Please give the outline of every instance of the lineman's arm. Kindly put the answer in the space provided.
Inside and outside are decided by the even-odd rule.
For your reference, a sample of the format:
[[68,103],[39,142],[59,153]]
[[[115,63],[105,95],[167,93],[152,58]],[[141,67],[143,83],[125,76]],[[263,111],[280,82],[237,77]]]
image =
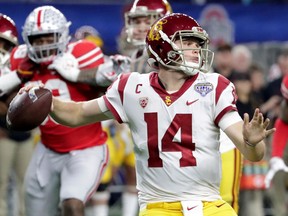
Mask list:
[[52,107],[51,109],[50,116],[60,124],[72,127],[76,127],[92,123],[98,122],[112,118],[112,116],[105,104],[104,99],[102,97],[93,100],[81,102],[68,101],[64,101],[57,98],[53,97]]
[[244,118],[244,122],[242,121],[233,124],[224,130],[227,135],[244,156],[247,159],[253,162],[260,161],[264,156],[266,149],[264,139],[275,131],[275,128],[267,129],[270,122],[269,118],[264,120],[263,114],[259,112],[259,109],[256,109],[254,113],[253,117],[249,123],[249,115],[245,112]]
[[78,82],[87,83],[91,85],[95,85],[102,86],[106,87],[116,80],[118,75],[124,73],[130,72],[130,58],[125,56],[120,55],[108,56],[104,56],[104,63],[100,64],[98,67],[94,68],[80,69],[78,61],[71,53],[64,53],[64,54],[54,59],[53,63],[48,66],[49,69],[55,70],[62,76],[67,80],[74,82]]

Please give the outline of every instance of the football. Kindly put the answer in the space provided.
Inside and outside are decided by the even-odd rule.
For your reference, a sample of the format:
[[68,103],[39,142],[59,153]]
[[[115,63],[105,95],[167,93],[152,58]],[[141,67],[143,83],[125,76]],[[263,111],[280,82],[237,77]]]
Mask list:
[[52,102],[52,95],[51,91],[45,88],[33,87],[27,92],[23,92],[22,94],[18,94],[14,97],[9,106],[6,117],[6,121],[8,129],[16,131],[28,131],[33,129],[40,125],[45,119],[48,115],[50,111]]

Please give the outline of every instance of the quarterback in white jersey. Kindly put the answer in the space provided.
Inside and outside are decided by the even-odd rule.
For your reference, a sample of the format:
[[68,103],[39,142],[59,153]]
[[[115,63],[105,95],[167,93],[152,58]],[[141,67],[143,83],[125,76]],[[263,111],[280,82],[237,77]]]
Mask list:
[[[207,34],[191,16],[178,13],[173,13],[161,18],[152,25],[147,35],[146,41],[150,62],[158,68],[158,72],[147,74],[134,73],[121,75],[108,89],[106,94],[98,99],[82,102],[66,102],[54,97],[50,115],[59,123],[74,127],[108,119],[114,118],[120,122],[126,122],[130,127],[135,146],[137,178],[137,187],[139,191],[139,199],[141,207],[140,216],[190,215],[205,216],[236,216],[235,210],[221,198],[219,192],[219,185],[221,174],[221,164],[219,146],[220,129],[222,129],[246,158],[252,161],[258,161],[262,159],[265,153],[265,144],[263,139],[274,132],[275,128],[268,130],[269,119],[264,120],[263,116],[257,108],[250,122],[248,113],[244,115],[244,121],[240,118],[235,104],[236,96],[233,84],[221,75],[217,74],[205,74],[211,66],[213,54],[208,48],[209,39]],[[19,92],[28,91],[33,86],[26,86]]]
[[[232,110],[236,110],[233,84],[219,74],[205,74],[201,72],[188,79],[178,91],[170,94],[163,90],[158,80],[158,73],[153,73],[140,76],[136,73],[122,75],[108,90],[104,99],[110,110],[119,122],[124,122],[129,124],[134,142],[137,161],[137,180],[140,202],[143,208],[145,203],[162,201],[171,202],[190,199],[211,201],[219,199],[219,185],[221,174],[221,168],[219,148],[219,126],[223,131],[229,126],[242,120],[236,112],[226,115]],[[159,184],[160,180],[164,184]],[[133,112],[130,111],[133,106]]]

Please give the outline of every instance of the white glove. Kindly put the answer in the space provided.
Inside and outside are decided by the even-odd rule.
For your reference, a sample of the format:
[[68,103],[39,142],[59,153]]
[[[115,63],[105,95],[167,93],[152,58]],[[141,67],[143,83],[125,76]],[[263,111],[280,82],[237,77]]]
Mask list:
[[110,60],[111,58],[114,64],[114,69],[116,74],[118,75],[123,73],[127,73],[130,72],[131,60],[131,58],[127,56],[119,55],[113,55],[115,56],[110,56]]
[[76,58],[70,53],[64,53],[61,55],[56,57],[52,63],[48,67],[48,69],[56,70],[61,76],[67,80],[72,82],[76,82],[80,72],[79,65],[79,64]]
[[104,56],[104,63],[100,65],[99,66],[96,73],[96,83],[97,85],[105,87],[110,85],[112,82],[116,80],[118,75],[115,72],[113,68],[113,62],[111,58],[107,56]]
[[102,86],[108,86],[117,79],[118,75],[122,73],[126,73],[130,71],[130,58],[125,56],[119,55],[115,55],[113,56],[104,56],[104,63],[100,65],[99,65],[98,69],[96,73],[96,81],[97,85]]
[[285,164],[282,158],[278,157],[272,157],[269,162],[270,168],[265,178],[265,187],[268,188],[270,187],[270,184],[275,174],[279,171],[281,171],[288,172],[288,168]]

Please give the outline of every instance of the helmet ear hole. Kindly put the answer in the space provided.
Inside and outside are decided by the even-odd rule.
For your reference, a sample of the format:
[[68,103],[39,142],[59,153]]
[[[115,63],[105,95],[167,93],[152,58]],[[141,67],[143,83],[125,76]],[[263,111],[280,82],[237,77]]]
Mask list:
[[171,59],[175,59],[176,57],[176,53],[171,51],[169,51],[168,54],[168,58]]

